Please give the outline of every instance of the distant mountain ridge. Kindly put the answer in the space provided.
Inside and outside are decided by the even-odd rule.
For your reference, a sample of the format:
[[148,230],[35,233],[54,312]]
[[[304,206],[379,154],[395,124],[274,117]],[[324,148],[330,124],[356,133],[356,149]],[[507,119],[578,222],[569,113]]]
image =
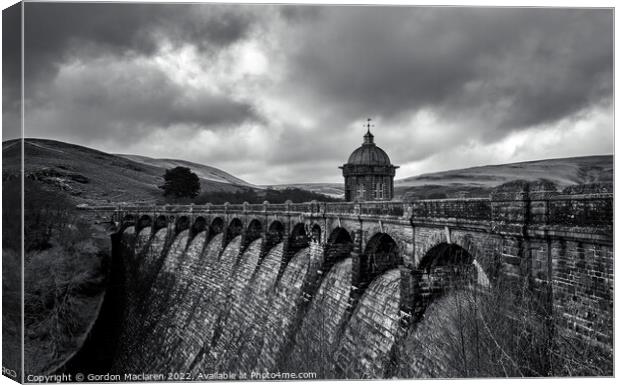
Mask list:
[[546,179],[561,187],[578,184],[609,182],[613,182],[613,155],[600,155],[592,156],[540,160],[496,165],[488,165],[440,172],[428,173],[396,180],[395,185],[399,187],[417,186],[427,184],[434,184],[438,182],[444,185],[460,185],[493,187],[513,180],[520,179],[532,181]]
[[[464,195],[473,197],[488,196],[491,189],[504,183],[515,180],[537,181],[546,180],[552,182],[560,189],[568,186],[593,183],[613,183],[613,155],[597,155],[591,156],[538,160],[506,164],[481,166],[430,173],[395,180],[395,194],[397,198],[407,194],[421,198],[455,197]],[[292,184],[269,186],[278,189],[283,189],[289,187],[297,187],[334,196],[344,196],[344,184],[328,183],[308,183],[306,184]]]
[[395,195],[425,198],[450,198],[463,196],[474,197],[487,197],[493,188],[502,184],[516,180],[523,180],[531,182],[542,181],[548,181],[554,184],[560,190],[570,186],[598,183],[606,184],[613,183],[613,155],[607,155],[590,156],[539,160],[506,164],[482,166],[424,174],[395,181]]

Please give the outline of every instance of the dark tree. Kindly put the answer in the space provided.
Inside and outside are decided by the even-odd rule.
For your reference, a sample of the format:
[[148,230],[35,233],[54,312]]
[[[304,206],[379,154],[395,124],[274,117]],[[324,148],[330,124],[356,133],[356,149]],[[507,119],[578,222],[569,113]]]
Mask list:
[[163,177],[165,181],[164,184],[158,187],[164,190],[164,196],[171,196],[179,198],[184,197],[188,197],[193,198],[197,196],[200,190],[200,182],[198,176],[186,167],[176,167],[172,169],[167,169]]

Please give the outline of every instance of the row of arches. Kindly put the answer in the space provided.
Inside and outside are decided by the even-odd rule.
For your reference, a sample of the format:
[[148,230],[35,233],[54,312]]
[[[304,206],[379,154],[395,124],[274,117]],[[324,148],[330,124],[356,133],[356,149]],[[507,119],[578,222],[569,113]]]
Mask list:
[[[272,220],[266,228],[260,220],[254,218],[246,225],[238,218],[233,218],[227,225],[222,217],[217,217],[210,219],[203,217],[196,217],[192,223],[188,216],[172,217],[168,218],[162,214],[154,219],[148,215],[143,215],[136,218],[132,215],[127,215],[123,218],[121,232],[126,227],[133,225],[137,234],[146,228],[151,228],[152,235],[170,223],[175,236],[188,229],[190,240],[202,231],[209,231],[208,238],[212,238],[218,234],[224,233],[223,242],[223,248],[237,236],[242,235],[246,245],[261,237],[265,238],[266,248],[268,249],[282,242],[287,238],[287,248],[293,253],[309,246],[311,242],[322,243],[322,232],[321,225],[315,223],[308,226],[304,222],[295,224],[287,236],[284,224],[278,220]],[[363,260],[360,267],[362,275],[375,276],[388,268],[402,264],[402,258],[396,241],[386,233],[378,233],[369,239],[363,253]],[[354,236],[343,227],[338,226],[328,235],[325,243],[330,264],[349,254],[353,251]]]
[[[261,220],[253,219],[245,226],[240,218],[233,218],[227,225],[223,218],[218,216],[212,219],[199,216],[194,219],[193,224],[188,216],[175,216],[167,217],[163,215],[152,217],[148,215],[136,216],[129,214],[122,219],[120,233],[128,226],[134,226],[136,234],[149,227],[152,234],[172,223],[175,237],[183,231],[188,230],[190,239],[204,231],[209,231],[209,238],[224,232],[224,247],[233,239],[242,234],[245,238],[245,243],[248,244],[263,236],[267,244],[272,247],[285,240],[285,226],[280,220],[272,220],[265,229]],[[364,258],[360,267],[367,275],[374,276],[389,268],[402,264],[403,260],[396,240],[388,234],[383,232],[378,232],[368,240],[363,251]],[[419,263],[418,269],[429,271],[439,266],[471,264],[474,258],[469,251],[455,244],[439,242],[435,246],[426,251]],[[328,235],[325,244],[329,260],[336,260],[352,251],[355,237],[343,227],[338,226]],[[288,236],[288,246],[293,250],[299,250],[306,247],[312,242],[322,243],[322,228],[316,223],[309,226],[301,222],[294,225]]]
[[[169,219],[163,215],[157,216],[154,221],[150,215],[144,215],[137,217],[129,214],[124,217],[121,223],[120,232],[130,226],[134,226],[137,234],[145,228],[150,228],[153,234],[162,228],[167,227],[169,222],[173,222],[174,237],[186,230],[190,229],[190,239],[202,231],[209,230],[211,237],[224,232],[224,245],[228,244],[231,240],[240,235],[244,235],[249,243],[264,235],[269,244],[275,245],[283,241],[285,237],[285,225],[280,221],[274,219],[265,230],[261,221],[253,218],[246,227],[239,218],[233,218],[227,225],[222,217],[215,217],[210,222],[204,217],[197,217],[192,224],[188,216],[173,217]],[[308,246],[310,241],[321,242],[321,227],[315,223],[307,232],[304,223],[298,223],[293,228],[289,237],[290,244],[295,248],[300,249]]]
[[[134,225],[136,234],[150,226],[152,235],[169,224],[175,237],[183,231],[189,230],[189,240],[206,230],[208,241],[222,232],[223,249],[237,236],[242,236],[242,245],[248,245],[260,237],[264,239],[264,254],[279,243],[286,241],[287,254],[284,263],[288,262],[289,257],[314,242],[321,243],[323,232],[319,224],[315,223],[309,225],[301,222],[294,225],[287,235],[285,224],[275,218],[266,227],[264,222],[255,218],[245,225],[241,219],[235,217],[226,223],[223,217],[208,218],[204,217],[196,217],[192,222],[188,216],[168,217],[161,215],[154,217],[147,215],[138,216],[128,215],[123,218],[121,232],[124,227]],[[367,241],[364,248],[355,247],[355,234],[350,233],[346,228],[339,226],[331,231],[323,243],[324,249],[324,270],[329,270],[334,263],[352,255],[355,249],[353,285],[363,290],[372,280],[386,271],[403,265],[403,252],[394,238],[389,233],[377,232]],[[424,274],[423,290],[434,295],[445,291],[448,285],[466,284],[476,279],[480,269],[469,251],[453,243],[441,242],[427,250],[417,266],[417,271]]]

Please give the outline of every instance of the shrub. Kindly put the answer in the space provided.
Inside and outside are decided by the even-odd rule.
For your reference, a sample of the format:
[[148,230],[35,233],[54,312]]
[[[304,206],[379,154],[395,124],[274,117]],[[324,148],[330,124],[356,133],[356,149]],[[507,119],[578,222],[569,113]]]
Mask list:
[[595,347],[558,334],[553,328],[555,314],[544,305],[539,294],[526,280],[519,282],[496,282],[490,290],[473,287],[454,287],[443,296],[430,304],[419,323],[412,327],[400,348],[398,377],[442,377],[446,378],[487,377],[539,377],[584,375],[589,376],[612,375],[613,369],[611,357]]
[[3,247],[2,254],[2,289],[3,293],[2,298],[2,347],[3,351],[2,360],[3,367],[14,370],[19,374],[21,371],[21,338],[22,312],[21,289],[21,264],[19,252],[12,249]]
[[24,291],[25,360],[27,373],[38,374],[49,372],[61,363],[79,348],[90,326],[97,316],[97,311],[103,297],[106,274],[103,268],[109,245],[100,241],[108,238],[91,237],[92,228],[89,223],[81,217],[70,200],[59,193],[45,190],[35,181],[26,180],[25,186],[24,228],[25,232]]

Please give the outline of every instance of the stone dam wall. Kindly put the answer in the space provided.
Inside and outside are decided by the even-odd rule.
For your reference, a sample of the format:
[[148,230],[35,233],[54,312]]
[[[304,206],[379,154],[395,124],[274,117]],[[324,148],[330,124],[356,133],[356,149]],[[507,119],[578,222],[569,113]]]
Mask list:
[[[187,206],[114,208],[110,213],[118,227],[115,250],[122,267],[122,314],[119,337],[110,373],[186,373],[182,379],[208,379],[199,375],[222,373],[247,374],[265,372],[316,373],[317,378],[394,378],[494,376],[611,375],[613,355],[613,245],[611,239],[611,194],[550,194],[529,189],[518,191],[499,191],[488,200],[447,200],[363,204],[239,205],[196,207]],[[517,335],[545,347],[536,368],[527,367],[532,351]],[[583,360],[583,366],[566,367],[571,360]]]

